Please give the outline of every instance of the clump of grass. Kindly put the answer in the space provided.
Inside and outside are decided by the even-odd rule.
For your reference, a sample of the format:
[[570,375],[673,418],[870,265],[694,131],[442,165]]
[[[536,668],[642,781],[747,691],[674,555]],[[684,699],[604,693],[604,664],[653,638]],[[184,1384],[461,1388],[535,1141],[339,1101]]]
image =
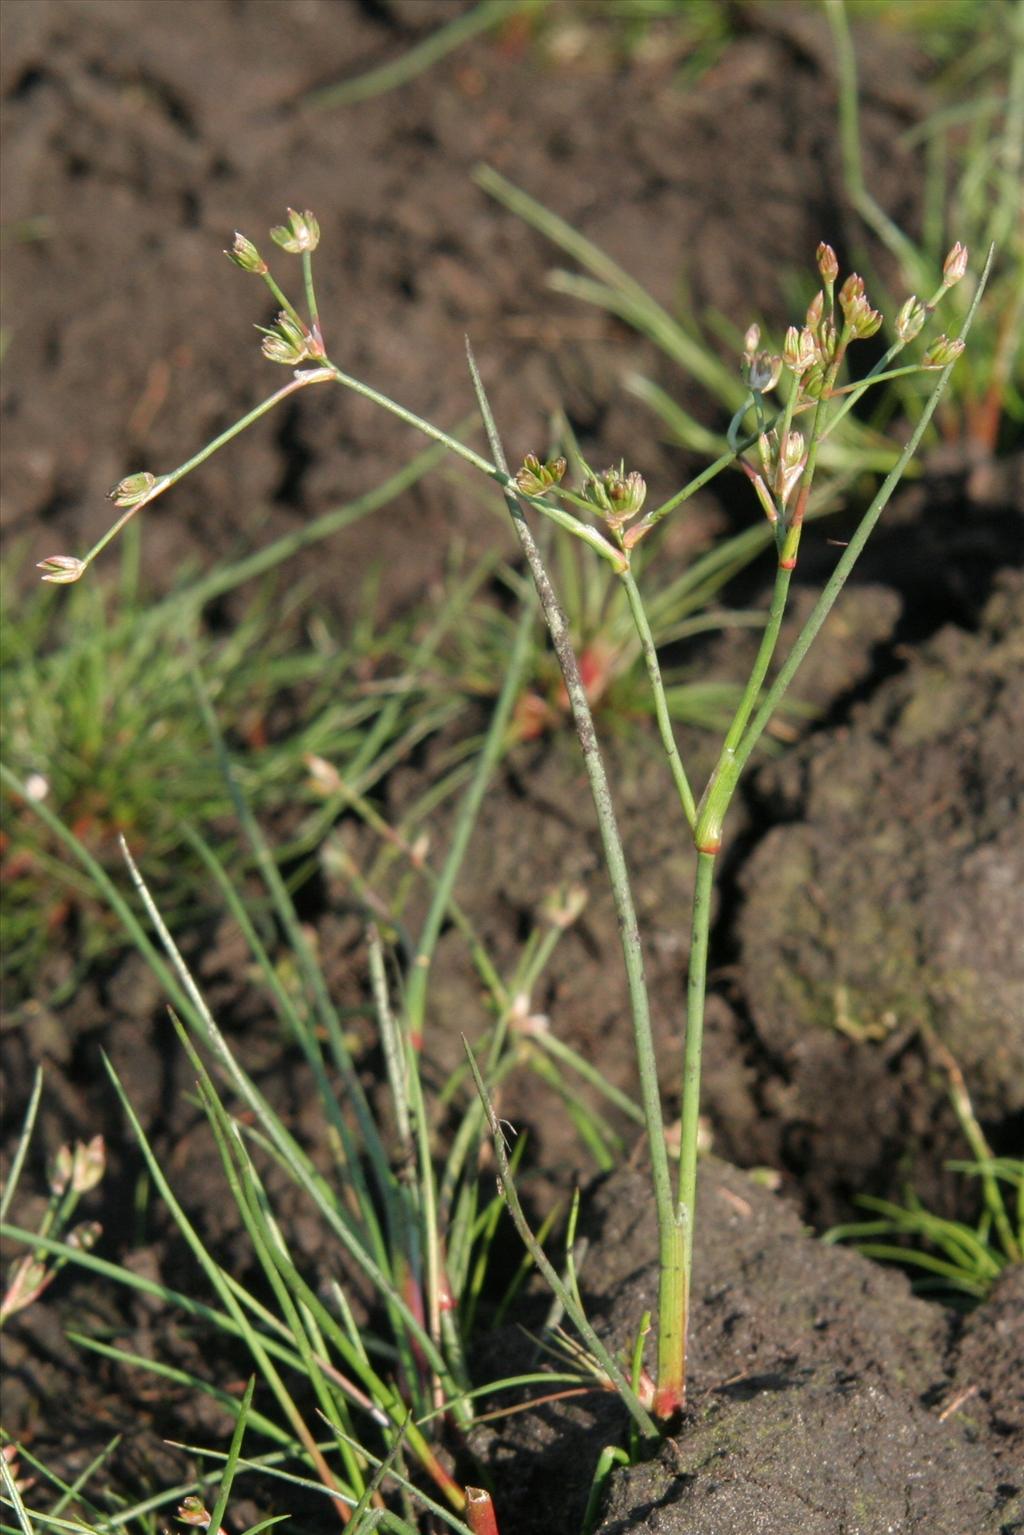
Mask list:
[[[763,344],[756,324],[746,331],[732,417],[716,460],[682,488],[649,504],[644,475],[621,460],[604,469],[528,454],[511,470],[471,351],[469,365],[491,457],[343,371],[329,356],[311,270],[321,232],[313,214],[291,211],[271,238],[301,261],[303,307],[289,299],[254,243],[238,235],[228,255],[244,271],[265,280],[282,308],[261,343],[264,358],[291,371],[290,382],[170,474],[131,474],[112,493],[123,517],[83,558],[59,554],[41,562],[46,581],[76,583],[123,525],[229,439],[289,395],[322,384],[340,385],[378,404],[468,465],[505,499],[529,575],[488,730],[464,782],[450,846],[438,867],[399,833],[393,843],[430,893],[426,914],[411,933],[365,881],[360,889],[369,916],[394,919],[394,941],[385,948],[374,925],[368,931],[373,1006],[386,1066],[389,1110],[374,1115],[333,1000],[201,688],[202,713],[229,783],[237,815],[291,956],[296,984],[288,986],[217,854],[198,836],[194,844],[245,939],[273,1006],[304,1058],[328,1130],[334,1165],[327,1178],[268,1103],[216,1024],[135,861],[124,847],[135,896],[156,939],[88,848],[6,769],[5,783],[96,883],[167,991],[229,1187],[272,1303],[223,1270],[198,1237],[112,1068],[110,1072],[149,1171],[212,1294],[200,1312],[206,1325],[245,1344],[261,1387],[248,1424],[302,1466],[302,1479],[348,1516],[409,1530],[425,1508],[458,1530],[490,1528],[488,1499],[455,1481],[446,1457],[453,1437],[473,1422],[479,1392],[537,1381],[471,1382],[465,1348],[495,1227],[497,1206],[481,1193],[481,1171],[493,1155],[505,1204],[533,1262],[548,1280],[581,1343],[573,1386],[616,1390],[631,1420],[635,1445],[654,1445],[686,1403],[686,1362],[696,1189],[701,1050],[712,891],[729,807],[741,776],[927,429],[965,340],[933,336],[914,363],[901,358],[966,271],[967,251],[955,244],[926,302],[909,295],[895,320],[896,338],[870,371],[844,382],[852,348],[883,325],[856,273],[840,282],[836,255],[824,241],[817,250],[818,292],[778,352]],[[455,893],[459,870],[521,693],[537,608],[544,617],[582,749],[620,929],[659,1236],[656,1359],[644,1360],[644,1319],[628,1358],[615,1357],[585,1315],[570,1242],[561,1270],[526,1221],[496,1097],[532,1029],[525,988],[575,909],[565,900],[510,982],[498,970]],[[640,931],[587,686],[535,527],[541,519],[574,540],[618,582],[643,660],[683,836],[693,844],[696,867],[689,969],[678,1174],[671,1171],[660,1102],[666,1067],[654,1054]],[[662,522],[718,474],[731,469],[747,478],[776,572],[757,655],[737,697],[707,784],[694,790],[679,750],[636,554]],[[935,375],[932,393],[785,659],[775,655],[803,532],[831,442],[866,391],[924,370]],[[493,1019],[468,1048],[474,1095],[463,1077],[441,1094],[441,1104],[460,1106],[455,1136],[442,1142],[424,1068],[431,1031],[430,981],[438,939],[448,920],[458,926],[492,1007]],[[301,1270],[275,1213],[265,1169],[273,1167],[296,1185],[331,1235],[346,1277],[324,1296]],[[373,823],[375,811],[321,758],[323,784]],[[87,1253],[74,1261],[136,1289],[148,1282]],[[241,1421],[243,1404],[217,1384],[190,1380]],[[7,1226],[9,1238],[67,1257],[61,1242]],[[355,1319],[371,1300],[384,1320],[372,1336]],[[196,1316],[194,1300],[151,1285],[166,1301]]]
[[[124,833],[139,851],[170,918],[196,914],[202,867],[190,850],[184,827],[222,836],[232,873],[240,874],[245,859],[230,828],[231,802],[195,704],[196,672],[217,704],[225,733],[240,753],[239,770],[257,812],[290,822],[277,855],[293,862],[318,845],[333,813],[311,785],[295,794],[308,755],[328,756],[342,767],[356,791],[367,793],[392,762],[457,715],[462,700],[445,693],[427,665],[482,579],[478,572],[452,592],[447,610],[418,641],[412,674],[404,664],[423,616],[414,612],[384,628],[375,618],[375,585],[369,580],[350,633],[339,638],[327,617],[298,618],[305,593],[294,588],[283,598],[271,584],[255,590],[230,633],[212,628],[203,617],[211,602],[258,578],[271,581],[275,565],[382,506],[433,466],[437,453],[422,455],[376,490],[237,563],[183,582],[156,604],[140,585],[136,541],[126,543],[121,579],[114,587],[80,586],[56,607],[50,588],[25,602],[4,591],[5,621],[0,642],[5,683],[2,754],[34,799],[43,799],[108,868],[120,864],[116,838]],[[64,930],[75,931],[76,965],[48,983],[47,1003],[57,1004],[73,991],[84,971],[124,937],[86,878],[70,869],[28,805],[7,799],[0,847],[5,893],[0,936],[9,1001],[40,992],[42,958]]]
[[[896,1263],[920,1274],[914,1285],[918,1290],[983,1301],[1007,1266],[1024,1262],[1024,1159],[994,1156],[975,1113],[968,1088],[958,1062],[927,1023],[920,1028],[926,1045],[947,1078],[950,1101],[975,1160],[949,1162],[948,1167],[980,1182],[982,1207],[974,1227],[930,1212],[911,1190],[904,1205],[866,1195],[858,1197],[857,1203],[876,1215],[874,1220],[844,1224],[825,1233],[825,1241],[851,1240],[864,1254],[877,1260]],[[1009,1209],[1003,1191],[1004,1185],[1014,1195]]]
[[989,1183],[1005,1184],[1017,1204],[1016,1234],[1007,1241],[1002,1227],[996,1225],[987,1206],[974,1226],[930,1212],[910,1190],[903,1205],[872,1196],[858,1196],[857,1203],[876,1217],[868,1220],[845,1223],[826,1232],[825,1241],[850,1241],[867,1257],[907,1268],[918,1274],[913,1287],[919,1292],[984,1300],[1002,1273],[1012,1264],[1019,1263],[1024,1249],[1024,1161],[1010,1158],[993,1158],[980,1162],[955,1161],[947,1164],[950,1169]]

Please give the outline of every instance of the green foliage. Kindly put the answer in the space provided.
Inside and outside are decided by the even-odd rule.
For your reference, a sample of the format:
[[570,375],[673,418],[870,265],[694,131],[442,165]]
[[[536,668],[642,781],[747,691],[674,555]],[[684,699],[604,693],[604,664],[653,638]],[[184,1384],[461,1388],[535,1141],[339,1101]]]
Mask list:
[[966,1296],[975,1301],[984,1300],[1003,1271],[1012,1263],[1019,1263],[1024,1249],[1024,1161],[1010,1158],[989,1158],[982,1162],[952,1162],[950,1167],[969,1176],[1005,1185],[1012,1194],[1017,1214],[1012,1221],[1003,1204],[1003,1221],[997,1220],[988,1201],[974,1226],[930,1213],[911,1190],[904,1205],[866,1195],[858,1198],[857,1203],[876,1214],[875,1219],[845,1224],[829,1231],[823,1239],[828,1242],[851,1241],[865,1256],[904,1267],[918,1275],[913,1285],[919,1292],[933,1292],[947,1297]]
[[[922,159],[923,208],[920,231],[912,235],[898,227],[880,207],[864,183],[856,55],[846,14],[857,9],[841,0],[828,0],[826,9],[835,36],[840,82],[839,127],[848,200],[865,224],[897,260],[904,283],[923,295],[944,252],[957,239],[978,255],[995,248],[986,304],[979,310],[971,353],[956,373],[936,420],[942,436],[992,453],[1010,442],[1024,420],[1024,5],[1020,0],[999,0],[983,5],[924,0],[881,7],[883,20],[912,30],[916,42],[932,54],[939,69],[933,90],[939,102],[929,116],[902,135],[903,148],[917,151]],[[971,304],[973,284],[966,281],[950,294],[951,331]],[[854,244],[854,258],[879,292],[886,292],[861,241]],[[898,392],[906,409],[922,398],[918,381],[900,380]]]
[[[114,1070],[107,1068],[155,1187],[197,1269],[197,1283],[182,1293],[64,1238],[58,1228],[28,1230],[6,1223],[3,1235],[55,1270],[73,1263],[113,1284],[156,1297],[206,1332],[212,1362],[218,1337],[240,1343],[250,1355],[258,1389],[252,1408],[217,1381],[131,1352],[81,1324],[68,1335],[79,1348],[169,1381],[216,1404],[235,1419],[234,1465],[241,1428],[266,1445],[243,1464],[357,1506],[384,1484],[399,1494],[382,1527],[410,1531],[418,1527],[417,1509],[431,1509],[452,1528],[467,1534],[458,1513],[464,1497],[438,1460],[446,1416],[468,1428],[481,1395],[553,1382],[593,1384],[593,1371],[558,1369],[502,1382],[471,1383],[465,1362],[468,1341],[496,1299],[487,1276],[501,1204],[481,1166],[486,1130],[480,1103],[462,1072],[428,1101],[409,1003],[392,1008],[393,982],[371,929],[373,1009],[388,1064],[389,1105],[383,1114],[371,1109],[350,1053],[349,1038],[202,693],[201,722],[209,731],[285,949],[267,946],[252,918],[253,896],[235,889],[218,852],[194,836],[207,876],[238,925],[268,1004],[303,1058],[335,1162],[327,1177],[270,1104],[220,1031],[133,861],[128,863],[145,922],[82,841],[57,822],[43,801],[23,799],[76,861],[151,968],[173,1009],[223,1167],[225,1187],[249,1236],[252,1272],[227,1271],[199,1237]],[[513,975],[504,983],[470,927],[466,938],[492,1006],[477,1040],[491,1091],[531,1052],[515,1024],[521,1000],[536,983],[567,921],[542,921]],[[498,758],[526,654],[527,608],[483,749],[475,758],[461,813],[471,827],[480,792]],[[290,1244],[288,1225],[275,1214],[283,1177],[324,1230],[323,1250],[334,1249],[331,1283],[325,1290]],[[444,913],[464,846],[458,830],[440,875],[417,854],[417,875],[433,893],[433,910]],[[84,1528],[98,1535],[111,1530],[108,1496],[82,1489],[64,1499]],[[202,1478],[116,1516],[143,1531],[149,1511],[204,1487]],[[0,1213],[8,1214],[24,1167],[39,1091],[27,1119]],[[413,947],[429,961],[432,911]],[[373,1296],[379,1329],[354,1321]],[[563,1070],[572,1060],[564,1051],[551,1057]],[[5,769],[8,790],[24,790]],[[455,1115],[455,1134],[439,1135]],[[325,1438],[309,1402],[328,1428]],[[209,1461],[219,1453],[194,1449]]]
[[[373,590],[367,589],[363,618],[342,641],[322,616],[299,621],[301,592],[282,600],[269,588],[251,600],[235,628],[218,634],[186,587],[162,604],[158,623],[147,595],[130,578],[115,592],[87,582],[64,594],[45,587],[23,601],[6,594],[2,643],[5,688],[4,759],[109,868],[118,859],[117,838],[123,833],[140,853],[170,915],[202,915],[195,902],[201,869],[184,836],[187,824],[218,841],[231,870],[239,876],[245,861],[228,822],[231,803],[196,704],[195,677],[199,675],[222,713],[225,732],[240,752],[240,775],[258,812],[285,820],[279,856],[292,859],[320,839],[323,809],[303,765],[310,753],[327,758],[365,791],[395,756],[457,712],[458,703],[406,680],[395,686],[396,657],[407,645],[408,625],[381,630],[372,622]],[[77,922],[78,969],[56,986],[58,999],[119,935],[83,877],[70,873],[27,805],[6,801],[4,830],[5,898],[2,922],[4,965],[16,995],[37,986],[42,957],[61,927]],[[368,761],[365,745],[372,731],[377,750]]]

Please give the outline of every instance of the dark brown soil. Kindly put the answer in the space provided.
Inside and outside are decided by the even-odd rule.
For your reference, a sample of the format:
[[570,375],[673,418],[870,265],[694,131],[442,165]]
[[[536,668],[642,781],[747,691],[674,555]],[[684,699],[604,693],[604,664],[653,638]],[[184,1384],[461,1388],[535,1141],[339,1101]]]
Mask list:
[[[706,1160],[699,1195],[690,1403],[682,1428],[653,1462],[617,1474],[599,1528],[603,1535],[642,1530],[667,1535],[792,1535],[887,1535],[888,1530],[1007,1535],[1024,1519],[1022,1395],[1019,1374],[1008,1375],[1007,1354],[1021,1358],[1012,1336],[1024,1321],[1022,1270],[1013,1270],[962,1331],[943,1310],[914,1297],[902,1275],[884,1271],[849,1250],[823,1246],[804,1231],[787,1205],[732,1167]],[[569,1529],[583,1508],[601,1445],[616,1440],[616,1409],[599,1398],[583,1406],[556,1404],[486,1436],[485,1457],[511,1489],[505,1500],[515,1529],[539,1535],[553,1528],[544,1490],[554,1481],[563,1488]],[[629,1350],[639,1315],[654,1306],[656,1274],[648,1256],[657,1237],[641,1173],[626,1170],[604,1183],[590,1204],[592,1244],[583,1263],[582,1286],[604,1333]],[[495,1351],[515,1345],[498,1338]]]
[[[680,91],[668,63],[546,62],[516,26],[475,41],[402,90],[335,112],[304,107],[309,90],[391,59],[464,6],[434,0],[6,0],[0,84],[6,145],[2,525],[20,586],[45,554],[83,551],[110,523],[107,489],[130,469],[169,469],[277,385],[249,327],[271,317],[262,288],[218,255],[237,226],[259,241],[287,204],[316,209],[323,229],[318,285],[332,356],[425,415],[452,426],[471,411],[462,335],[470,332],[512,456],[544,443],[548,411],[563,404],[598,462],[626,453],[665,494],[693,467],[620,384],[631,368],[655,376],[704,420],[714,415],[698,391],[624,327],[549,292],[550,247],[474,188],[473,165],[488,160],[591,237],[670,307],[684,281],[699,312],[779,321],[788,311],[779,279],[829,237],[843,255],[851,234],[840,193],[829,36],[820,12],[788,4],[731,7],[737,36],[712,70]],[[772,1535],[986,1535],[1023,1529],[1020,1272],[965,1322],[852,1253],[822,1246],[800,1229],[848,1217],[859,1191],[902,1197],[908,1182],[938,1211],[970,1215],[971,1190],[941,1167],[963,1147],[920,1022],[931,1024],[958,1056],[995,1149],[1020,1154],[1024,1033],[1019,952],[1020,584],[997,574],[1021,547],[1019,466],[977,464],[952,449],[896,507],[800,682],[817,718],[790,721],[798,750],[763,768],[733,816],[716,919],[704,1097],[717,1153],[782,1174],[782,1201],[715,1163],[702,1183],[692,1407],[682,1431],[657,1462],[615,1475],[601,1529]],[[106,1047],[204,1239],[240,1274],[250,1260],[223,1193],[155,983],[130,957],[94,974],[65,1009],[21,1011],[5,1029],[5,1102],[16,1119],[38,1062],[48,1070],[39,1148],[104,1130],[112,1169],[89,1211],[105,1223],[104,1251],[188,1288],[196,1278],[157,1211],[139,1226],[132,1214],[139,1166],[98,1061]],[[506,965],[545,892],[556,880],[582,879],[590,897],[531,1004],[620,1087],[635,1087],[615,924],[573,741],[556,736],[515,749],[488,799],[458,893]],[[4,1425],[72,1479],[117,1429],[126,1436],[108,1474],[134,1494],[189,1474],[163,1437],[222,1443],[226,1424],[188,1393],[69,1350],[65,1326],[118,1338],[129,1349],[238,1384],[245,1360],[217,1359],[155,1308],[70,1276],[9,1328]],[[182,568],[244,553],[382,480],[421,444],[362,400],[308,397],[232,445],[146,515],[142,567],[156,593]],[[478,552],[513,540],[462,479],[435,474],[377,519],[288,567],[343,618],[371,565],[385,569],[384,609],[397,612],[440,577],[453,539]],[[639,727],[613,735],[614,780],[644,924],[656,1030],[670,1060],[682,1037],[689,866],[654,744]],[[616,1404],[601,1398],[584,1408],[545,1409],[475,1446],[497,1490],[503,1535],[575,1528],[599,1449],[623,1433]],[[322,1136],[303,1074],[241,970],[237,938],[229,926],[182,935],[218,1013],[262,1087],[312,1145]],[[651,1296],[653,1238],[641,1197],[626,1172],[596,1195],[585,1281],[597,1316],[622,1345]],[[860,48],[869,167],[878,200],[911,225],[919,170],[896,136],[929,105],[921,61],[891,41]],[[509,1086],[501,1113],[531,1131],[530,1195],[538,1204],[591,1171],[554,1098],[527,1073]],[[438,951],[427,1052],[446,1070],[485,1016],[455,933]],[[361,931],[326,880],[306,900],[335,995],[353,1003],[365,989]],[[706,530],[737,525],[731,494],[703,501],[666,549],[679,559]],[[811,528],[794,604],[799,613],[836,557],[824,531]],[[735,676],[747,643],[741,636],[685,653],[711,675]],[[431,777],[437,743],[386,785],[391,813]],[[314,1269],[323,1259],[323,1233],[299,1222],[294,1239]],[[696,732],[685,741],[698,779],[710,747]],[[762,599],[764,574],[753,573],[736,600]]]

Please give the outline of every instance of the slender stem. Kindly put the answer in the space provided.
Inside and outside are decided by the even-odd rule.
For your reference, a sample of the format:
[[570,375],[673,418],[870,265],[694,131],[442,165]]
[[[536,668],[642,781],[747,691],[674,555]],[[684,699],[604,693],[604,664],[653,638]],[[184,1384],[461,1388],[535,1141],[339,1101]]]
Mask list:
[[679,491],[647,515],[627,533],[625,541],[628,547],[636,542],[667,515],[688,499],[712,479],[735,462],[740,453],[757,441],[756,434],[739,441],[735,449],[731,448],[723,454]]
[[815,470],[822,402],[818,400],[811,429],[811,442],[796,504],[789,520],[779,557],[769,614],[755,661],[723,743],[718,760],[703,795],[695,829],[695,840],[699,852],[717,852],[721,845],[723,822],[738,781],[740,770],[736,755],[745,728],[758,699],[777,646]]
[[[648,1138],[659,1233],[660,1302],[664,1302],[659,1325],[667,1334],[678,1328],[681,1318],[667,1304],[669,1289],[664,1277],[680,1268],[682,1257],[681,1234],[674,1205],[663,1127],[657,1069],[639,930],[621,838],[587,695],[581,679],[568,628],[539,549],[512,490],[506,488],[506,502],[539,596],[541,607],[561,669],[595,807],[604,857],[611,883],[625,965],[643,1107]],[[496,430],[473,354],[467,345],[470,370],[492,446],[496,443]]]
[[465,1490],[467,1502],[466,1511],[470,1529],[474,1535],[499,1535],[498,1526],[491,1495],[486,1489],[467,1486]]
[[146,495],[132,504],[86,555],[83,564],[87,567],[134,516],[221,448],[290,395],[313,383],[329,381],[331,375],[325,369],[297,372],[288,383],[242,417],[176,469],[160,477]]
[[684,1385],[685,1381],[685,1348],[688,1325],[696,1208],[696,1189],[702,1048],[711,903],[715,866],[715,854],[699,852],[693,905],[681,1105],[679,1186],[678,1200],[682,1218],[684,1254]]
[[949,1077],[949,1093],[954,1110],[979,1167],[986,1206],[1003,1244],[1004,1252],[1011,1262],[1021,1263],[1022,1255],[1009,1221],[999,1184],[992,1170],[993,1154],[977,1119],[961,1068],[952,1053],[927,1022],[923,1020],[920,1026],[926,1043]]
[[308,250],[303,250],[301,256],[304,286],[311,324],[318,337],[320,333],[319,314],[312,273],[312,253]]
[[688,825],[692,832],[696,821],[696,802],[680,757],[669,712],[655,644],[641,596],[631,570],[626,570],[621,576],[642,649],[654,700],[656,716],[663,745]]
[[480,1100],[484,1107],[493,1143],[500,1185],[513,1223],[538,1268],[563,1306],[586,1345],[619,1394],[645,1439],[657,1439],[658,1432],[653,1420],[638,1399],[629,1382],[580,1309],[574,1296],[550,1261],[532,1230],[522,1208],[510,1169],[503,1128],[498,1118],[469,1045],[464,1037],[463,1043]]
[[405,1009],[410,1040],[415,1051],[421,1048],[429,968],[444,919],[450,907],[453,888],[471,836],[487,786],[506,743],[509,720],[522,685],[536,613],[536,598],[529,592],[518,624],[505,678],[472,779],[462,798],[448,855],[434,885],[432,900],[420,937],[408,980]]
[[825,11],[833,33],[839,82],[839,112],[840,144],[847,187],[854,205],[869,226],[911,274],[919,273],[921,265],[919,254],[905,234],[885,212],[867,189],[862,165],[857,71],[856,58],[843,0],[826,0]]
[[390,91],[415,78],[468,39],[495,26],[519,8],[522,0],[481,0],[480,4],[458,15],[451,21],[428,32],[424,40],[389,62],[356,77],[312,91],[303,98],[302,106],[316,110],[353,104]]
[[441,1241],[438,1217],[436,1180],[431,1152],[430,1133],[418,1065],[422,1042],[429,970],[442,925],[451,903],[453,888],[479,814],[481,803],[505,744],[512,710],[522,685],[536,613],[536,602],[531,593],[525,600],[504,682],[470,783],[463,796],[447,858],[437,879],[408,980],[405,1013],[410,1088],[420,1165],[420,1198],[425,1256],[425,1283],[428,1323],[432,1338],[441,1343]]
[[[443,445],[456,455],[497,483],[508,496],[518,498],[520,493],[514,479],[504,470],[489,462],[470,448],[389,397],[345,373],[330,362],[325,365],[338,383],[376,404],[433,440]],[[584,541],[619,572],[629,563],[627,557],[600,533],[562,509],[540,498],[524,497],[525,501],[565,530]]]
[[293,321],[300,329],[305,330],[306,328],[301,316],[268,270],[263,274],[265,282],[281,308]]

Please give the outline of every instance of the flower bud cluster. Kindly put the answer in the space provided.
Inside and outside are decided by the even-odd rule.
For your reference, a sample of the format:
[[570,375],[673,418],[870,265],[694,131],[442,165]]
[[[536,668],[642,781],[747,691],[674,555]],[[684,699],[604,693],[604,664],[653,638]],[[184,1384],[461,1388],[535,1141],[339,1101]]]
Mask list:
[[926,350],[921,360],[921,364],[924,368],[935,369],[946,367],[963,353],[965,346],[964,340],[958,338],[953,339],[944,334],[936,338]]
[[53,1158],[49,1171],[50,1192],[56,1197],[63,1196],[69,1185],[76,1194],[82,1194],[92,1189],[102,1180],[105,1170],[105,1143],[102,1135],[98,1134],[87,1143],[79,1141],[73,1150],[69,1143],[62,1144]]
[[877,333],[882,324],[882,316],[880,312],[872,308],[866,296],[864,280],[855,272],[847,278],[839,292],[839,303],[847,326],[851,333],[853,339],[865,339]]
[[526,455],[520,468],[514,477],[518,489],[525,495],[534,496],[543,495],[549,488],[560,483],[566,474],[567,464],[565,457],[552,458],[545,462],[540,461],[537,455],[531,453]]
[[781,437],[773,430],[761,435],[758,441],[758,448],[762,474],[755,477],[755,487],[769,520],[774,523],[780,510],[784,512],[806,465],[807,455],[804,435],[796,430],[790,430]]
[[643,506],[646,496],[646,483],[638,471],[625,472],[624,465],[621,461],[617,469],[614,465],[598,475],[592,475],[587,481],[583,490],[584,498],[595,507],[611,528],[618,530],[639,513]]
[[813,332],[806,327],[799,329],[795,326],[790,326],[787,331],[783,351],[783,360],[786,366],[797,378],[801,378],[818,359],[818,350]]
[[315,358],[322,355],[312,334],[299,324],[287,312],[281,311],[272,328],[256,327],[263,332],[262,353],[267,360],[286,366],[296,366],[308,358]]

